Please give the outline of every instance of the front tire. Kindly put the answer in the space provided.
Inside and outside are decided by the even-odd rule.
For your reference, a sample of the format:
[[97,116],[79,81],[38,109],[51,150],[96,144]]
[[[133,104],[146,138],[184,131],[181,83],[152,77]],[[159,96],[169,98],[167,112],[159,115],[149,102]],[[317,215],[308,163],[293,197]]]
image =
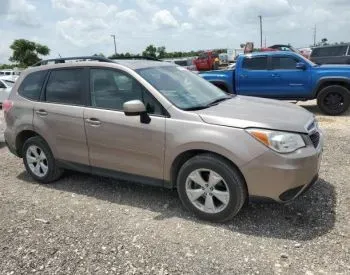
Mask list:
[[40,136],[32,137],[25,141],[22,151],[23,161],[26,169],[32,178],[41,183],[45,183],[46,184],[55,181],[60,178],[63,172],[57,165],[52,153],[49,147],[45,141]]
[[244,180],[239,172],[228,162],[222,158],[211,154],[202,154],[189,159],[180,169],[177,179],[177,188],[181,201],[186,208],[200,218],[206,220],[214,222],[223,222],[232,219],[241,209],[246,199],[247,195],[246,186]]
[[343,113],[349,108],[350,102],[350,91],[346,88],[342,86],[338,85],[334,85],[323,88],[320,92],[317,97],[317,104],[323,113],[334,116],[339,115]]

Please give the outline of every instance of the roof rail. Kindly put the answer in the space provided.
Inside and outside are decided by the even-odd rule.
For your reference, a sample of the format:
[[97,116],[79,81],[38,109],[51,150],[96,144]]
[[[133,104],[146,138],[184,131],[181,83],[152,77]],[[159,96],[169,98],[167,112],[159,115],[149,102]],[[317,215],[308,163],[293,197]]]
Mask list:
[[126,56],[114,58],[110,58],[110,60],[131,60],[129,59],[136,60],[144,60],[159,61],[163,61],[157,58],[148,56],[134,55],[129,55],[131,56]]
[[90,61],[109,62],[109,63],[114,61],[112,60],[104,57],[98,56],[82,56],[78,57],[74,57],[58,58],[43,60],[40,61],[34,64],[33,66],[37,66],[46,65],[51,62],[55,64],[64,63],[66,63],[66,61],[71,61],[76,60],[77,62],[80,61]]

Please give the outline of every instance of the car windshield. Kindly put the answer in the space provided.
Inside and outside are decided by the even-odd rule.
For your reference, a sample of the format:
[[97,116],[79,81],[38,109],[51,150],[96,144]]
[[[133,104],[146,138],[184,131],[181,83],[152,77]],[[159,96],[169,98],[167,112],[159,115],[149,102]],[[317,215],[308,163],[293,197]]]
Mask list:
[[304,61],[310,65],[316,67],[314,66],[318,66],[318,65],[305,57],[303,55],[299,54],[298,54],[301,59],[303,59],[303,61]]
[[161,67],[156,67],[140,69],[136,70],[139,74],[161,93],[172,103],[179,108],[185,110],[191,110],[207,108],[218,102],[231,98],[231,97],[221,90],[208,82],[199,76],[181,67],[175,66],[163,66]]

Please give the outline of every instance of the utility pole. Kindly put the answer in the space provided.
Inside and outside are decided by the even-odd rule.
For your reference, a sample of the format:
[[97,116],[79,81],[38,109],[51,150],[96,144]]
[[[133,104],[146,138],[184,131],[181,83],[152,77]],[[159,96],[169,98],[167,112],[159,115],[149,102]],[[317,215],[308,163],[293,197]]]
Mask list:
[[316,33],[317,29],[316,28],[316,24],[315,24],[313,38],[314,42],[314,46],[316,46]]
[[259,17],[260,23],[260,46],[262,49],[263,45],[262,30],[262,16],[261,15],[257,16]]
[[112,37],[114,41],[115,55],[117,55],[116,42],[116,36],[115,35],[111,35],[111,37]]

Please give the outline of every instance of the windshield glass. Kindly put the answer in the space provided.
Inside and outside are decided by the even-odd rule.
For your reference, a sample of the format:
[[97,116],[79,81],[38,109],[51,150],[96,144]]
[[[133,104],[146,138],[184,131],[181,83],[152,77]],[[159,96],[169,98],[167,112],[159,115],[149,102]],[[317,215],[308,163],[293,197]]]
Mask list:
[[305,57],[303,55],[299,54],[299,57],[309,64],[309,65],[314,66],[318,66],[318,65]]
[[136,70],[139,74],[161,93],[171,102],[176,106],[184,110],[187,110],[199,108],[204,108],[211,107],[209,105],[219,100],[223,99],[230,98],[227,94],[197,75],[181,67],[173,66],[167,67],[156,67],[140,69]]

